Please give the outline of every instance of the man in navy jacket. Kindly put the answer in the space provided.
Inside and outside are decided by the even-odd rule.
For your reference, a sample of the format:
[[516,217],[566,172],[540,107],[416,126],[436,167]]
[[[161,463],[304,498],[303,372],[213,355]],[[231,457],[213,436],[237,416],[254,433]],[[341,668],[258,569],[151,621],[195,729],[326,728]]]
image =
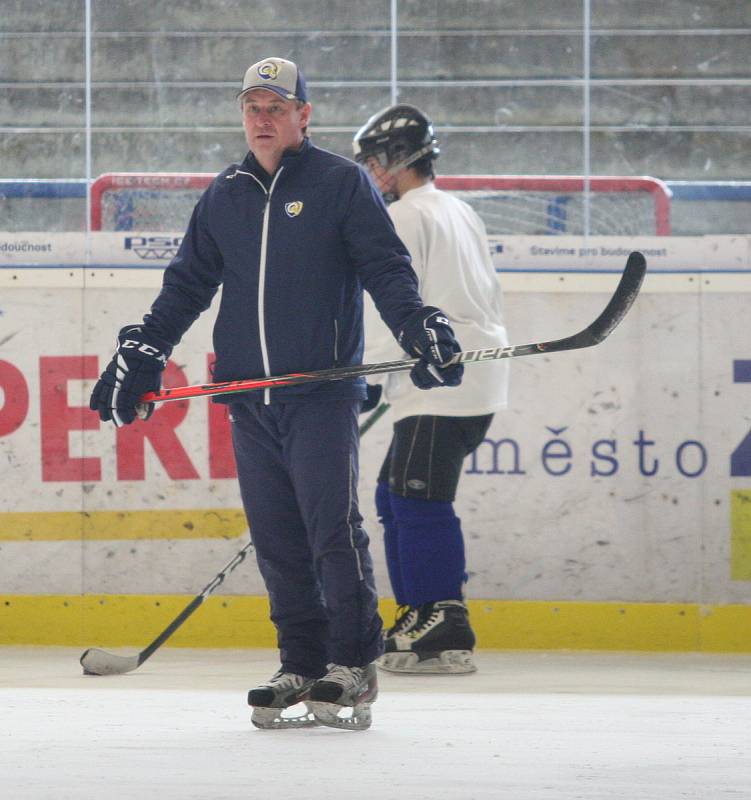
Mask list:
[[[362,289],[369,291],[382,318],[408,354],[420,358],[411,375],[420,388],[459,384],[463,367],[448,362],[460,348],[441,310],[423,306],[407,251],[396,234],[382,200],[363,170],[351,161],[315,147],[306,136],[311,110],[302,73],[293,62],[269,57],[248,68],[239,97],[249,151],[243,162],[220,173],[197,203],[179,251],[165,271],[162,289],[143,322],[120,330],[117,351],[92,392],[90,407],[115,425],[130,424],[138,415],[140,396],[160,387],[160,374],[172,349],[222,286],[221,302],[214,330],[215,380],[222,381],[361,364],[363,352]],[[255,726],[273,728],[323,724],[360,730],[370,725],[370,705],[378,694],[374,662],[384,647],[371,559],[357,503],[358,445],[357,416],[367,391],[363,378],[278,388],[221,398],[228,403],[241,493],[278,636],[281,667],[270,680],[248,693]],[[304,699],[309,711],[294,718],[281,712]],[[352,707],[349,718],[338,716],[342,707]],[[151,416],[153,403],[140,416]]]

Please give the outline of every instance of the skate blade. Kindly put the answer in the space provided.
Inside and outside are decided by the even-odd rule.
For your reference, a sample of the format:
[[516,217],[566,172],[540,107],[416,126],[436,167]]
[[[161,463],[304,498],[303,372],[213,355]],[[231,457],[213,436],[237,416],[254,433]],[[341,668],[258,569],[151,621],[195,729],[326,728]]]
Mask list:
[[267,707],[253,707],[251,721],[254,726],[262,730],[271,730],[305,728],[315,727],[319,724],[313,714],[304,706],[298,704],[290,708],[294,709],[300,706],[300,710],[304,708],[306,712],[284,716],[284,712],[289,712],[289,708],[286,709]]
[[308,707],[318,723],[328,727],[350,730],[366,730],[371,726],[372,718],[370,703],[362,703],[353,707],[350,716],[339,716],[340,712],[346,707],[336,704],[317,701],[307,701]]
[[384,654],[376,662],[379,668],[390,672],[416,674],[468,674],[477,670],[471,650],[449,650],[423,656],[422,660],[415,652],[397,652]]

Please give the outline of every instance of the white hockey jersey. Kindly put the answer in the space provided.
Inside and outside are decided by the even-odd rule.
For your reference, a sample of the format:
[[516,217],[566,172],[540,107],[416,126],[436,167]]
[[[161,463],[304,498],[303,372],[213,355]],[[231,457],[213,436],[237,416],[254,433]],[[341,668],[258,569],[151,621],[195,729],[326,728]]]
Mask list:
[[[425,304],[438,307],[446,313],[462,350],[470,350],[506,346],[508,341],[503,319],[501,288],[490,257],[484,224],[470,206],[452,195],[439,190],[431,182],[408,192],[388,207],[397,232],[411,254],[413,267],[418,277],[420,294]],[[466,367],[462,384],[458,387],[445,387],[423,390],[414,387],[407,371],[369,378],[384,384],[384,399],[391,405],[394,422],[413,415],[472,416],[492,413],[507,406],[509,361],[501,360]],[[410,357],[402,351],[379,316],[370,298],[366,296],[365,325],[365,363],[404,359]]]

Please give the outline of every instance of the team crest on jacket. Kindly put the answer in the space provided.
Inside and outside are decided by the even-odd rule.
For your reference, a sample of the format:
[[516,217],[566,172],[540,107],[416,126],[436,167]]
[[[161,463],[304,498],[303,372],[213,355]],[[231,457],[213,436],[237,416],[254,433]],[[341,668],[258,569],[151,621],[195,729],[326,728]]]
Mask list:
[[257,71],[260,77],[265,80],[273,80],[277,78],[280,69],[279,65],[273,62],[266,62],[258,67]]
[[291,201],[293,202],[286,203],[284,208],[287,215],[291,218],[297,217],[301,212],[303,208],[303,201]]

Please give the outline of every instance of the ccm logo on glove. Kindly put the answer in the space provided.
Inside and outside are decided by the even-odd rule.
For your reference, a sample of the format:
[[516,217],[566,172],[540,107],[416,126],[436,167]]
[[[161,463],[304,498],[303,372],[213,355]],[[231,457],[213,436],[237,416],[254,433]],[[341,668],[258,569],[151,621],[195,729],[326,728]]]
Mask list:
[[90,409],[97,412],[102,421],[112,421],[117,427],[132,423],[137,417],[148,419],[154,411],[154,404],[142,405],[139,400],[145,393],[159,390],[161,383],[161,375],[172,349],[170,344],[139,326],[126,326],[119,332],[116,350],[113,357],[94,388],[90,400]]
[[446,315],[438,308],[425,306],[409,316],[398,337],[399,342],[406,352],[421,359],[412,369],[410,375],[413,382],[418,388],[427,389],[439,386],[456,386],[461,383],[464,367],[460,364],[451,363],[455,355],[462,350],[455,337]]
[[157,348],[146,343],[131,339],[125,339],[120,345],[120,349],[136,349],[141,353],[146,355],[155,357],[157,361],[161,362],[166,366],[168,358],[165,353],[162,352]]

